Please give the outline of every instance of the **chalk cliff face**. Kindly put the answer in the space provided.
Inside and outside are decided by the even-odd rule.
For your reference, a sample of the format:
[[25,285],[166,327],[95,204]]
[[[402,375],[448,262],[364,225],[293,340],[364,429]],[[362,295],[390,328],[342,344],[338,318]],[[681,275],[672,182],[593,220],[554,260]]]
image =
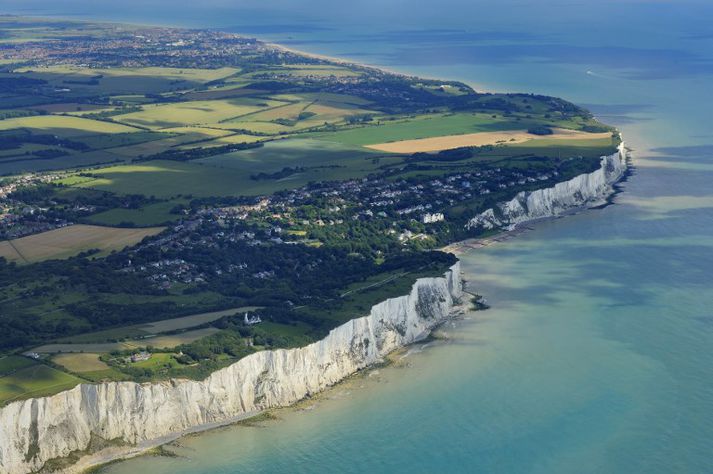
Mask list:
[[528,192],[520,192],[512,200],[500,203],[494,208],[488,209],[467,222],[466,228],[482,227],[486,229],[501,228],[511,228],[520,223],[540,218],[556,216],[576,208],[592,206],[601,204],[613,191],[613,185],[623,177],[627,167],[625,146],[622,142],[617,153],[601,158],[600,168],[591,173],[579,175],[568,181],[559,183],[552,187]]
[[86,450],[93,435],[108,440],[120,439],[132,444],[169,435],[195,426],[229,420],[242,414],[273,407],[287,406],[309,395],[320,391],[349,375],[381,360],[389,352],[427,336],[431,329],[446,318],[462,293],[460,264],[456,263],[443,277],[418,279],[409,295],[390,299],[374,306],[368,316],[352,320],[334,329],[322,340],[302,348],[258,352],[214,373],[202,381],[174,380],[158,383],[119,382],[96,384],[83,384],[54,396],[13,402],[0,410],[0,472],[8,474],[28,473],[41,468],[48,460],[65,457],[74,451]]

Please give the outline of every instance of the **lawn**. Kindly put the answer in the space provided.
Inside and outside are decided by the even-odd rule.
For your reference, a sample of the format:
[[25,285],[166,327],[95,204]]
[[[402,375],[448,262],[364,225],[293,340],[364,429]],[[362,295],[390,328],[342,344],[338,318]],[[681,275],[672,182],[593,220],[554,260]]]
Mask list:
[[103,252],[118,250],[137,243],[146,236],[154,235],[162,231],[161,227],[134,229],[116,228],[78,224],[12,240],[12,241],[0,241],[0,255],[10,261],[22,263],[29,263],[51,259],[67,258],[90,249],[98,249]]
[[69,374],[41,364],[34,364],[34,365],[21,369],[9,375],[0,376],[0,404],[5,404],[18,399],[22,399],[34,397],[48,396],[72,388],[81,382],[81,379]]

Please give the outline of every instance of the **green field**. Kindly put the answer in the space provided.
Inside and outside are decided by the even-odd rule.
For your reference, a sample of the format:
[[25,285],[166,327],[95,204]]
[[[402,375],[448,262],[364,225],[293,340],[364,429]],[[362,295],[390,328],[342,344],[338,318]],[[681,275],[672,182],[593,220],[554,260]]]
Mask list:
[[149,227],[173,222],[181,218],[181,214],[174,214],[170,211],[176,206],[187,201],[183,199],[176,199],[168,201],[149,204],[136,209],[117,208],[95,214],[87,218],[88,222],[95,224],[110,226],[115,226],[130,223],[134,226],[139,227]]
[[35,365],[36,361],[27,357],[12,355],[8,356],[0,357],[0,377],[3,377],[7,375],[11,374],[21,369]]
[[5,404],[17,399],[46,396],[65,390],[69,389],[81,383],[81,379],[69,374],[41,364],[34,364],[30,366],[16,371],[11,374],[0,377],[0,404]]
[[157,369],[175,367],[181,365],[174,359],[174,354],[166,353],[153,353],[150,359],[129,364],[134,368],[151,369]]
[[143,111],[113,117],[117,121],[131,125],[156,129],[176,127],[214,124],[265,109],[278,103],[267,101],[261,101],[249,98],[243,99],[228,99],[208,101],[190,101],[173,104],[145,105]]
[[[260,148],[239,151],[188,162],[180,162],[155,160],[144,164],[115,166],[86,171],[96,178],[77,177],[60,181],[68,185],[123,194],[145,194],[149,189],[152,196],[164,199],[182,195],[192,195],[196,197],[220,196],[257,195],[303,186],[310,181],[340,179],[364,176],[378,167],[372,160],[384,154],[327,141],[293,139],[271,142]],[[113,210],[93,217],[94,222],[116,224],[121,221],[139,219],[143,225],[151,225],[174,216],[168,215],[169,205],[152,205],[147,214],[156,213],[160,215],[141,220],[138,214],[129,210]],[[254,173],[273,173],[290,166],[306,168],[300,172],[285,178],[257,180],[249,178]],[[381,164],[399,159],[386,157],[381,160]]]
[[90,135],[97,133],[104,134],[113,134],[133,132],[138,131],[139,129],[119,124],[71,116],[47,115],[45,116],[35,116],[1,120],[0,123],[0,130],[6,130],[22,128],[29,129],[41,133],[49,133],[68,138],[75,138]]
[[423,115],[410,118],[404,118],[393,121],[383,121],[377,124],[372,124],[326,134],[313,134],[315,138],[325,139],[351,145],[368,145],[396,141],[490,131],[509,130],[518,130],[542,122],[537,120],[527,119],[518,120],[511,118],[499,116],[495,118],[488,114],[480,113],[455,113],[449,114]]

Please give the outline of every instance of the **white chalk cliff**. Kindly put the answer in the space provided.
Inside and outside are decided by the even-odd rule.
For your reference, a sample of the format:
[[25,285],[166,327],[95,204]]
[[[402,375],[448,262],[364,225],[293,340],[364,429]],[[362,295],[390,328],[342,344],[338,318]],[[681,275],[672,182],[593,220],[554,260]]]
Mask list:
[[567,181],[559,183],[552,187],[528,192],[520,192],[510,201],[498,203],[496,207],[487,210],[476,216],[466,224],[467,229],[480,227],[485,229],[502,228],[512,228],[518,224],[532,220],[560,215],[578,208],[600,205],[614,192],[613,185],[623,178],[627,168],[626,149],[622,141],[616,154],[601,157],[600,167],[593,172],[579,175]]
[[230,420],[240,415],[274,407],[286,406],[323,389],[362,369],[380,361],[390,352],[427,336],[433,328],[447,317],[462,294],[460,266],[457,262],[443,277],[418,279],[408,295],[390,299],[372,307],[370,315],[352,320],[332,330],[324,339],[302,348],[258,352],[212,374],[203,381],[174,380],[158,383],[117,382],[81,385],[53,396],[13,402],[0,410],[0,472],[7,474],[22,474],[38,470],[49,460],[67,457],[70,453],[87,449],[93,436],[133,444],[170,435],[196,426]]

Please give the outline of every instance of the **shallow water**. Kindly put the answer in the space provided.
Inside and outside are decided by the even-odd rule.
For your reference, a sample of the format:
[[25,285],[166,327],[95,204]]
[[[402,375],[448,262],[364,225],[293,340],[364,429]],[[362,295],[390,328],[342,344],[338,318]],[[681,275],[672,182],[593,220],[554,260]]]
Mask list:
[[[300,2],[242,2],[240,7],[216,0],[208,0],[197,7],[186,1],[156,16],[157,22],[229,28],[284,42],[300,49],[341,56],[420,74],[461,79],[487,89],[531,91],[558,95],[590,106],[604,120],[619,126],[635,152],[636,171],[612,207],[542,223],[516,239],[462,256],[470,288],[486,296],[493,308],[447,329],[452,341],[412,352],[400,365],[342,385],[306,410],[280,412],[281,420],[261,427],[233,427],[183,440],[179,458],[141,458],[108,467],[110,473],[364,472],[647,473],[712,472],[709,453],[713,450],[713,135],[710,124],[713,29],[708,25],[713,6],[701,1],[522,2],[517,0],[424,3],[391,1],[376,9],[376,1],[344,3],[307,0]],[[78,0],[63,2],[62,12],[99,18],[141,21],[159,9],[150,1],[135,9],[111,6]],[[60,9],[46,0],[6,0],[9,7],[47,14]]]

